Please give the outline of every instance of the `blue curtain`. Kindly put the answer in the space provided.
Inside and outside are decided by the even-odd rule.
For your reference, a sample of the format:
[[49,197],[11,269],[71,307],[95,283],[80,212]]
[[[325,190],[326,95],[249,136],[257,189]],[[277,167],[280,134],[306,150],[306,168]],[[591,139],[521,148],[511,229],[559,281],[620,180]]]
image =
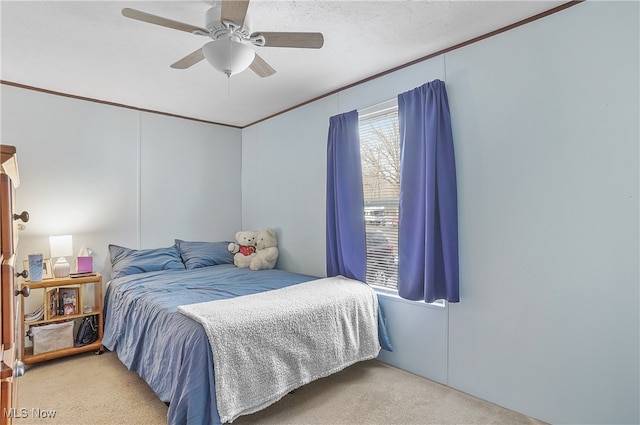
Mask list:
[[[365,282],[366,276],[366,242],[364,216],[364,200],[362,179],[358,116],[357,110],[330,117],[327,157],[326,241],[327,277],[340,275]],[[384,311],[379,304],[378,317],[379,341],[382,348],[389,351],[393,349],[384,321]]]
[[356,110],[331,117],[329,129],[327,157],[326,239],[327,276],[333,276],[340,275],[365,282],[366,274],[366,243],[364,217],[364,201],[359,140],[358,114]]
[[442,299],[452,302],[459,302],[458,236],[457,215],[457,190],[454,151],[448,100],[444,82],[436,80],[398,96],[399,123],[401,150],[400,209],[398,254],[399,252],[398,291],[400,296],[407,299],[431,302]]

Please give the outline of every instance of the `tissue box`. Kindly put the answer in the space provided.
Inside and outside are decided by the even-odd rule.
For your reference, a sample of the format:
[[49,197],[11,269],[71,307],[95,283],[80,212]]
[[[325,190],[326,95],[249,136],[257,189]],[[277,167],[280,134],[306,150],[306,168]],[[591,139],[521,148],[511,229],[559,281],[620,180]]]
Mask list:
[[56,323],[37,326],[33,326],[29,329],[33,339],[33,354],[35,355],[61,349],[66,348],[73,347],[74,343],[73,331],[74,323],[73,321],[66,321],[68,322]]
[[78,256],[77,259],[77,271],[78,273],[93,272],[92,257],[90,256]]

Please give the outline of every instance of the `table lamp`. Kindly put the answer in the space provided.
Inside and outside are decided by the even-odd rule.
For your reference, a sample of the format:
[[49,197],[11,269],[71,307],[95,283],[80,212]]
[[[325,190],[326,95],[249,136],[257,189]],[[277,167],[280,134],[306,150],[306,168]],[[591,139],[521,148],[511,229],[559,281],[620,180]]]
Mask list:
[[53,273],[56,278],[63,278],[69,276],[70,266],[65,257],[73,255],[72,239],[72,235],[64,235],[62,236],[49,236],[50,250],[51,257],[59,257],[52,269]]

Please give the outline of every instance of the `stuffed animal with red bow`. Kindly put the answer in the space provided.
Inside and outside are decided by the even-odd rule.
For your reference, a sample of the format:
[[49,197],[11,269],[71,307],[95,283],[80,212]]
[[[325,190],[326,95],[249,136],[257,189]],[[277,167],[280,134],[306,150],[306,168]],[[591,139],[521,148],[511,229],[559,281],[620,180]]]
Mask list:
[[228,248],[229,251],[234,254],[234,264],[240,268],[248,268],[256,254],[257,232],[253,231],[238,231],[235,236],[236,242],[229,243]]

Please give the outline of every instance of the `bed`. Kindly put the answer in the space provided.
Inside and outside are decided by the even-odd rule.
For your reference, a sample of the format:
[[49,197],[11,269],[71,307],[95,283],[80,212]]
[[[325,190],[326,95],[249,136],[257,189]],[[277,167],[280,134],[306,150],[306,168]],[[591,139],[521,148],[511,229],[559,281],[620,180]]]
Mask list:
[[240,415],[249,414],[268,406],[299,386],[338,371],[356,362],[376,357],[381,347],[387,344],[375,294],[366,284],[338,276],[325,279],[273,269],[257,271],[235,267],[226,242],[194,242],[177,240],[173,247],[144,250],[134,250],[115,245],[109,245],[112,264],[112,277],[105,295],[105,325],[103,345],[116,353],[123,364],[140,375],[162,401],[168,404],[168,424],[208,425],[231,422]]

